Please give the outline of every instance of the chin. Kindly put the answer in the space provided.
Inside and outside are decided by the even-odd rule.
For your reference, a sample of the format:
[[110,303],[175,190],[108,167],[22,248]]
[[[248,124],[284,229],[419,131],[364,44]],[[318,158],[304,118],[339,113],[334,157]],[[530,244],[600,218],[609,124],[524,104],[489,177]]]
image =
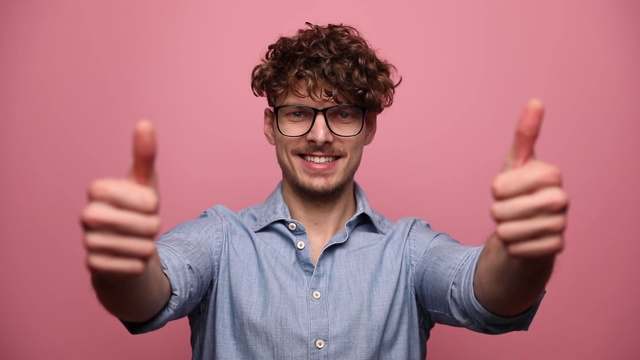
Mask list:
[[316,181],[319,179],[312,179],[309,181],[301,181],[301,179],[293,179],[293,181],[287,181],[294,193],[303,198],[311,200],[328,200],[338,198],[346,191],[351,188],[350,186],[353,182],[353,180],[349,181],[334,182],[326,181]]

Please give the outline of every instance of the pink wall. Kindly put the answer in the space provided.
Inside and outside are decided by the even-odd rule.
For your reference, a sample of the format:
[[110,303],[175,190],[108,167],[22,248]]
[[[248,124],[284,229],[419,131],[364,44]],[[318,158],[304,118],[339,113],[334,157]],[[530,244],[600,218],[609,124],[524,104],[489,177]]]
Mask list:
[[368,148],[358,177],[375,207],[392,218],[419,216],[470,245],[480,243],[491,231],[489,185],[507,151],[516,118],[528,97],[538,96],[548,107],[537,155],[562,167],[572,202],[567,250],[560,258],[546,298],[529,332],[494,337],[438,326],[429,345],[430,359],[631,359],[638,354],[639,291],[640,213],[640,3],[633,1],[536,1],[518,5],[505,1],[355,1],[331,0],[319,2],[238,0],[226,2],[142,1],[1,1],[0,10],[0,359],[176,359],[190,356],[187,321],[178,321],[151,335],[131,336],[100,307],[93,295],[84,265],[78,214],[85,203],[85,189],[91,178],[123,175],[130,163],[130,130],[139,118],[150,118],[159,132],[159,171],[165,230],[218,202],[237,210],[263,200],[280,178],[273,151],[260,133],[264,100],[252,97],[248,76],[268,43],[308,22],[343,22],[357,25],[381,54],[396,64],[404,78],[393,107],[381,115],[376,141]]

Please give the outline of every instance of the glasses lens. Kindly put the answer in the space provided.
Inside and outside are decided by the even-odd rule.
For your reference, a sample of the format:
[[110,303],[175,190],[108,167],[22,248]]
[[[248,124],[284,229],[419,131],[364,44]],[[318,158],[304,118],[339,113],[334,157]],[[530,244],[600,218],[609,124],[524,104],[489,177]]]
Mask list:
[[307,132],[310,128],[314,118],[314,110],[310,108],[301,106],[283,106],[278,111],[277,117],[279,129],[284,135],[291,136],[300,136]]
[[329,126],[332,131],[338,135],[345,136],[352,136],[356,135],[361,131],[363,123],[363,117],[364,113],[362,109],[359,107],[351,105],[341,105],[327,109],[326,113]]

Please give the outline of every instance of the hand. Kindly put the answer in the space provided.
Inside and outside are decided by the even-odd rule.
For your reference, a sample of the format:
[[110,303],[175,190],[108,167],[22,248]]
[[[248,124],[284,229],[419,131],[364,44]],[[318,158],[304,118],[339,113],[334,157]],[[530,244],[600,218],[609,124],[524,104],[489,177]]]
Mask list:
[[534,159],[534,146],[540,130],[543,116],[543,104],[537,100],[532,100],[526,106],[517,126],[515,137],[510,151],[505,161],[503,170],[494,180],[492,188],[495,201],[491,210],[493,216],[497,224],[495,235],[510,256],[521,258],[537,258],[555,255],[564,249],[563,233],[566,227],[567,219],[568,196],[562,188],[562,178],[560,170],[556,166]]
[[87,250],[87,265],[92,274],[106,277],[139,275],[145,271],[151,258],[158,256],[154,240],[160,229],[160,220],[158,216],[159,199],[156,184],[154,165],[156,150],[156,140],[153,125],[145,120],[136,125],[133,142],[133,165],[127,177],[122,179],[106,178],[93,181],[88,190],[89,203],[81,213],[81,220],[84,230],[84,244]]

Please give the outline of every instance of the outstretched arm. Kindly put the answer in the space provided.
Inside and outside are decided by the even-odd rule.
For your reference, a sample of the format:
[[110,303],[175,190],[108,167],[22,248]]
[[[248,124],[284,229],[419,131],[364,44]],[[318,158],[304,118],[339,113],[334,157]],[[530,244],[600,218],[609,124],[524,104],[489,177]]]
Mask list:
[[491,211],[496,223],[496,230],[487,242],[480,256],[474,281],[474,290],[477,298],[484,307],[497,314],[505,316],[517,315],[531,307],[541,295],[552,273],[555,257],[564,247],[563,235],[567,219],[568,196],[562,188],[561,172],[557,167],[534,158],[534,146],[541,127],[543,115],[543,106],[538,100],[532,100],[527,105],[518,123],[513,144],[502,171],[494,180],[493,185],[494,202]]
[[95,180],[88,189],[89,203],[82,212],[81,219],[84,230],[84,243],[87,250],[87,266],[91,273],[93,286],[99,299],[106,309],[121,320],[133,322],[141,322],[150,319],[165,306],[171,296],[171,285],[162,271],[154,239],[161,227],[158,212],[159,197],[157,192],[154,165],[156,149],[156,141],[154,129],[151,123],[142,120],[135,128],[133,146],[133,165],[127,177],[123,179],[110,178]]

